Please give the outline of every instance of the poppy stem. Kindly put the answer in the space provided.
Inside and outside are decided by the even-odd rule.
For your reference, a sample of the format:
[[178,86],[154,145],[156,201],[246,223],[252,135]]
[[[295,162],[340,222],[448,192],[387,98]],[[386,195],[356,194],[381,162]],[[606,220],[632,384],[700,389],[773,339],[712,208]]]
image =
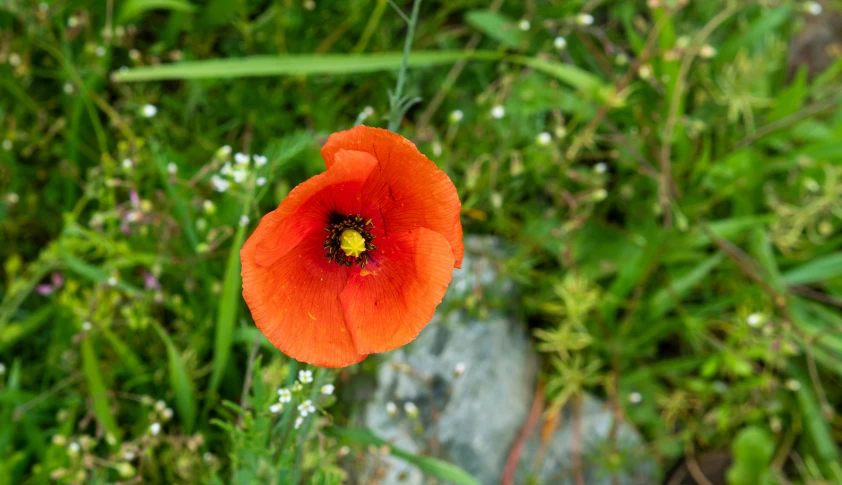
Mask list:
[[401,66],[398,72],[398,76],[396,86],[394,92],[389,93],[390,104],[390,108],[388,129],[393,132],[397,132],[401,119],[411,104],[407,105],[403,98],[403,93],[409,56],[420,10],[421,0],[414,0],[412,9],[408,23],[408,30],[404,45],[403,56]]

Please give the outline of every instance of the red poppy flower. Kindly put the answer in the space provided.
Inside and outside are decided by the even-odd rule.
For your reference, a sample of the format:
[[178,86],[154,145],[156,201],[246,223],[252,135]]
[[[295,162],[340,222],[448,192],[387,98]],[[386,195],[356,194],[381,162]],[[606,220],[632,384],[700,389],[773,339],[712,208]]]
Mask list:
[[331,135],[321,152],[328,170],[298,185],[276,209],[265,216],[241,250],[243,294],[257,326],[279,350],[298,360],[325,367],[343,367],[360,361],[369,354],[392,350],[413,340],[427,324],[444,295],[455,267],[460,268],[464,251],[458,194],[451,180],[405,138],[386,130],[361,126]]

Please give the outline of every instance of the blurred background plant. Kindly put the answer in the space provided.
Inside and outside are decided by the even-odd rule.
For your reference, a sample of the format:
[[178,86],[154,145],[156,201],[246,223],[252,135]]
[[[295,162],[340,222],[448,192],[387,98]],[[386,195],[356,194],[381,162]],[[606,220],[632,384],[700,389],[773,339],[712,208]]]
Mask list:
[[[618,419],[639,430],[665,482],[705,483],[707,457],[728,453],[727,483],[842,483],[842,391],[842,208],[842,80],[840,3],[779,0],[518,1],[422,1],[402,100],[423,99],[409,107],[399,130],[450,175],[461,194],[465,232],[498,235],[511,244],[507,275],[525,289],[520,306],[542,356],[548,419],[586,391],[606,398]],[[385,127],[406,32],[411,1],[151,0],[5,0],[0,7],[0,291],[0,483],[342,483],[366,453],[389,452],[450,483],[473,483],[463,472],[441,461],[389,448],[378,437],[347,427],[354,412],[352,376],[374,372],[379,357],[338,373],[305,368],[279,354],[254,327],[240,297],[238,249],[256,222],[298,183],[323,169],[318,149],[328,134],[361,123]],[[618,449],[600,449],[610,464]]]

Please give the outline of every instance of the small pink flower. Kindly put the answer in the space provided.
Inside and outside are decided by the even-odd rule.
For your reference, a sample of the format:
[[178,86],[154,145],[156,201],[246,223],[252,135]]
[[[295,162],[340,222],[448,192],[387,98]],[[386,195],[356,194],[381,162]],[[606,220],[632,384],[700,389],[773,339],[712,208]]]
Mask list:
[[56,289],[61,287],[64,283],[64,277],[62,273],[58,272],[54,272],[51,276],[51,280],[54,288]]
[[160,290],[161,287],[159,282],[154,275],[148,272],[144,272],[143,274],[145,286],[146,289],[151,290]]
[[36,291],[40,294],[45,296],[51,294],[54,290],[53,286],[48,284],[41,284],[36,287]]
[[130,199],[131,205],[135,208],[139,208],[140,206],[140,199],[138,194],[135,190],[131,190],[129,196],[130,194]]

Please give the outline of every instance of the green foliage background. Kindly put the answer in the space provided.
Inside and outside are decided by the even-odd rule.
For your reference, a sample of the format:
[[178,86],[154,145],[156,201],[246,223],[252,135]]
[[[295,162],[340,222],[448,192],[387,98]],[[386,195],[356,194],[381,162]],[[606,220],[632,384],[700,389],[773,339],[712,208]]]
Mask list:
[[[405,90],[423,101],[410,109],[399,130],[450,175],[460,192],[466,233],[497,234],[513,247],[505,272],[525,289],[521,305],[544,361],[549,416],[587,391],[598,395],[641,433],[662,477],[710,451],[724,450],[733,456],[728,483],[841,483],[842,271],[842,135],[840,39],[817,37],[829,61],[822,64],[795,48],[823,27],[808,3],[785,0],[516,1],[428,0],[421,7]],[[328,134],[361,123],[384,127],[407,24],[387,1],[196,0],[52,1],[7,0],[0,5],[0,292],[0,483],[337,483],[353,481],[367,453],[385,444],[365,431],[346,428],[356,405],[340,382],[375,371],[381,358],[339,373],[320,371],[278,415],[269,410],[280,386],[293,386],[301,366],[277,353],[254,328],[240,295],[238,249],[261,215],[277,205],[293,186],[324,169],[317,150]],[[232,157],[223,146],[268,159],[221,193],[212,180]],[[439,460],[391,450],[433,476],[454,483],[474,483],[463,471]],[[620,472],[630,461],[619,445],[602,449],[607,469]],[[295,404],[310,398],[321,411],[297,428]],[[498,302],[479,299],[464,302],[480,313]],[[822,15],[834,24],[838,2],[828,1]],[[338,396],[322,394],[320,386],[337,379]]]

